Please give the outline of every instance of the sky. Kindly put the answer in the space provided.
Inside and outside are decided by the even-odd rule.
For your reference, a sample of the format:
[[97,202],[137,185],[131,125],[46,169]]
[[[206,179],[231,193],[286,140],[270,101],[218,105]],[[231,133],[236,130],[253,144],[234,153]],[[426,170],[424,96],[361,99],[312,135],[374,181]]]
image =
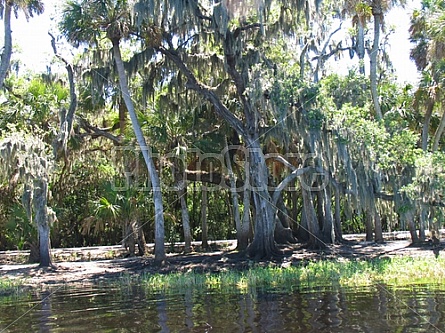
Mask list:
[[[50,42],[48,31],[50,31],[57,36],[56,22],[55,16],[61,3],[61,0],[44,0],[45,10],[42,15],[30,18],[29,22],[26,21],[23,14],[17,19],[13,18],[12,25],[12,35],[14,45],[20,47],[20,54],[16,50],[13,55],[13,59],[20,59],[23,65],[21,69],[27,68],[37,72],[46,71],[46,67],[54,57]],[[419,0],[410,0],[404,9],[398,8],[394,8],[386,15],[385,20],[387,23],[395,28],[395,32],[389,36],[389,40],[391,47],[389,52],[392,61],[395,67],[399,82],[417,83],[418,74],[414,64],[409,58],[409,54],[411,46],[408,40],[409,35],[408,31],[410,15],[413,9],[419,6]],[[0,46],[3,46],[3,24],[0,24]]]

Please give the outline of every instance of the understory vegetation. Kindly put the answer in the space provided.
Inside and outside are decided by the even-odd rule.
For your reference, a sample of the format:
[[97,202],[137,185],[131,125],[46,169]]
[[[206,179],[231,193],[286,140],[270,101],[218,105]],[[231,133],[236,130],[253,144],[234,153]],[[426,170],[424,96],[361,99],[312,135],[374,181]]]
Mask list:
[[[131,254],[146,255],[146,242],[153,242],[156,261],[161,266],[170,247],[180,241],[190,253],[192,241],[200,241],[204,250],[212,240],[237,239],[238,249],[253,259],[271,258],[278,253],[277,244],[301,242],[316,250],[343,241],[343,233],[365,233],[367,241],[383,242],[383,231],[409,230],[413,242],[438,241],[444,222],[445,161],[443,132],[445,128],[444,97],[445,45],[443,1],[423,0],[421,7],[410,14],[411,56],[421,77],[418,83],[399,83],[386,44],[392,22],[384,22],[391,3],[384,1],[242,1],[192,1],[64,0],[56,31],[51,32],[54,58],[46,73],[23,72],[11,51],[11,11],[27,17],[43,13],[43,1],[8,1],[1,7],[5,28],[5,44],[0,67],[0,250],[31,249],[30,259],[51,266],[50,248],[124,244]],[[360,280],[392,284],[395,272],[388,280],[378,281],[379,270],[389,271],[400,264],[409,274],[416,261],[385,261],[353,263],[319,262],[303,267],[255,269],[251,272],[235,272],[214,276],[188,274],[168,277],[173,279],[190,279],[209,287],[224,283],[248,287],[256,284],[255,273],[264,285],[276,279],[295,279],[299,283],[335,278],[339,284],[356,283]],[[76,55],[72,58],[62,51],[67,48]],[[335,70],[346,67],[346,75]]]

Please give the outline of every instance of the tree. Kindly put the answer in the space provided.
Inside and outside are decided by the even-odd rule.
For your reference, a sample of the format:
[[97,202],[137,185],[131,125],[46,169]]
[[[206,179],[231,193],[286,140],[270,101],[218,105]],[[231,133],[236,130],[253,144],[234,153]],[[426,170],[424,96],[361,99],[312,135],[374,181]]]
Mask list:
[[11,18],[12,12],[17,17],[20,10],[24,13],[27,20],[35,14],[40,15],[44,10],[44,3],[40,0],[0,0],[0,14],[4,21],[4,46],[0,64],[0,89],[3,88],[4,81],[7,75],[12,52],[12,41]]
[[[268,189],[268,173],[260,142],[260,133],[257,121],[256,111],[251,100],[247,96],[247,83],[238,68],[238,62],[243,60],[238,58],[239,54],[234,49],[236,43],[242,42],[241,36],[244,29],[225,30],[225,36],[217,31],[215,38],[221,39],[224,51],[228,74],[233,81],[244,113],[244,121],[242,121],[227,108],[214,91],[197,80],[195,76],[183,60],[179,52],[171,47],[158,46],[158,50],[178,67],[181,72],[187,79],[187,87],[204,96],[213,105],[215,113],[224,120],[244,139],[249,155],[250,178],[248,179],[252,192],[255,209],[255,232],[253,242],[249,245],[248,252],[250,256],[258,258],[269,257],[278,253],[274,239],[274,211],[271,205],[271,199]],[[227,7],[223,11],[216,19],[224,21],[228,16]],[[259,26],[255,25],[248,28],[256,31]],[[171,46],[173,36],[171,35],[168,42]]]
[[80,1],[69,1],[64,9],[60,28],[63,34],[74,46],[78,46],[82,43],[95,46],[99,45],[99,39],[104,30],[106,38],[110,40],[112,44],[112,51],[119,79],[119,83],[123,99],[130,116],[134,132],[146,164],[150,176],[155,208],[155,262],[160,265],[165,259],[164,236],[164,222],[161,186],[159,178],[151,154],[150,147],[147,145],[139,123],[128,85],[128,81],[121,54],[120,43],[129,37],[132,30],[130,16],[131,2],[124,0],[105,0],[92,2],[85,0]]
[[[416,108],[421,108],[425,109],[425,116],[422,134],[422,148],[426,151],[428,144],[428,136],[430,129],[430,122],[434,110],[443,100],[443,81],[445,70],[444,55],[445,57],[445,35],[442,30],[445,20],[445,10],[443,2],[431,0],[422,1],[422,9],[414,11],[411,18],[410,35],[411,42],[416,44],[411,51],[411,58],[415,61],[417,68],[422,74],[421,84],[416,92]],[[444,113],[434,133],[431,148],[434,152],[438,150],[439,142],[445,127],[445,117]]]
[[55,213],[49,208],[47,203],[48,197],[48,179],[51,173],[51,158],[49,158],[47,153],[48,147],[38,137],[27,135],[18,131],[0,140],[0,159],[2,162],[0,172],[10,177],[14,174],[21,178],[24,184],[24,188],[22,198],[22,203],[27,212],[29,220],[35,222],[38,231],[39,243],[39,254],[40,266],[45,267],[51,266],[50,243],[50,224],[56,220]]
[[365,76],[365,65],[364,61],[365,53],[365,27],[367,22],[371,19],[372,15],[372,10],[370,5],[365,1],[350,0],[345,2],[345,11],[351,15],[352,15],[352,23],[356,28],[355,47],[359,60],[359,73]]

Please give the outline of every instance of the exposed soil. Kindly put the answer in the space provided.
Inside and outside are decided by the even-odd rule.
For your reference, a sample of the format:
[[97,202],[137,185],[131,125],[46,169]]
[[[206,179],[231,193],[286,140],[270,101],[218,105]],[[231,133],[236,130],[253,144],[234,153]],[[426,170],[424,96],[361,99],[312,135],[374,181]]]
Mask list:
[[215,242],[209,251],[200,251],[198,243],[193,252],[188,254],[176,252],[168,253],[166,263],[160,267],[154,266],[154,258],[152,254],[142,257],[123,258],[124,250],[120,247],[102,247],[53,250],[54,266],[50,268],[42,268],[35,264],[29,264],[17,263],[26,257],[27,253],[18,251],[10,252],[0,252],[0,278],[20,279],[26,285],[32,287],[41,287],[65,284],[89,284],[120,277],[125,274],[133,275],[157,273],[185,272],[190,270],[202,272],[217,272],[227,270],[243,270],[256,265],[272,265],[283,266],[298,265],[308,260],[336,258],[353,259],[370,259],[378,257],[405,256],[417,257],[415,256],[430,257],[444,255],[445,242],[436,243],[428,242],[413,247],[408,239],[390,239],[381,244],[362,241],[360,235],[346,236],[348,241],[344,244],[330,246],[323,250],[308,250],[300,244],[281,246],[282,256],[269,261],[252,261],[236,251],[236,241]]

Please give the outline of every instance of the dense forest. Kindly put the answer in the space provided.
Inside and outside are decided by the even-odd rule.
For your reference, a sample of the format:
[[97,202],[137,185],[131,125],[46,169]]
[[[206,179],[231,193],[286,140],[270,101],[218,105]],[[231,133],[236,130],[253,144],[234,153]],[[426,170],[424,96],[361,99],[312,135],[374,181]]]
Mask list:
[[[411,57],[417,67],[420,80],[415,85],[398,83],[388,51],[392,24],[385,19],[390,9],[404,2],[377,0],[314,1],[308,0],[138,0],[64,0],[56,30],[51,32],[54,60],[45,73],[19,72],[20,63],[15,60],[11,25],[20,15],[30,19],[44,12],[44,0],[0,0],[5,35],[0,67],[0,249],[31,249],[43,266],[51,264],[50,247],[66,247],[123,244],[133,253],[145,254],[145,242],[155,242],[155,262],[162,263],[170,243],[185,242],[185,251],[192,251],[192,241],[201,241],[204,248],[213,240],[237,239],[238,249],[253,258],[267,258],[279,253],[277,244],[301,242],[314,249],[343,241],[343,233],[365,233],[368,241],[382,242],[384,231],[409,230],[413,242],[423,242],[443,226],[445,174],[444,138],[445,114],[443,109],[445,73],[445,2],[438,0],[423,0],[419,8],[410,13]],[[341,66],[349,68],[347,76],[336,72]],[[66,48],[76,56],[67,58]]]

